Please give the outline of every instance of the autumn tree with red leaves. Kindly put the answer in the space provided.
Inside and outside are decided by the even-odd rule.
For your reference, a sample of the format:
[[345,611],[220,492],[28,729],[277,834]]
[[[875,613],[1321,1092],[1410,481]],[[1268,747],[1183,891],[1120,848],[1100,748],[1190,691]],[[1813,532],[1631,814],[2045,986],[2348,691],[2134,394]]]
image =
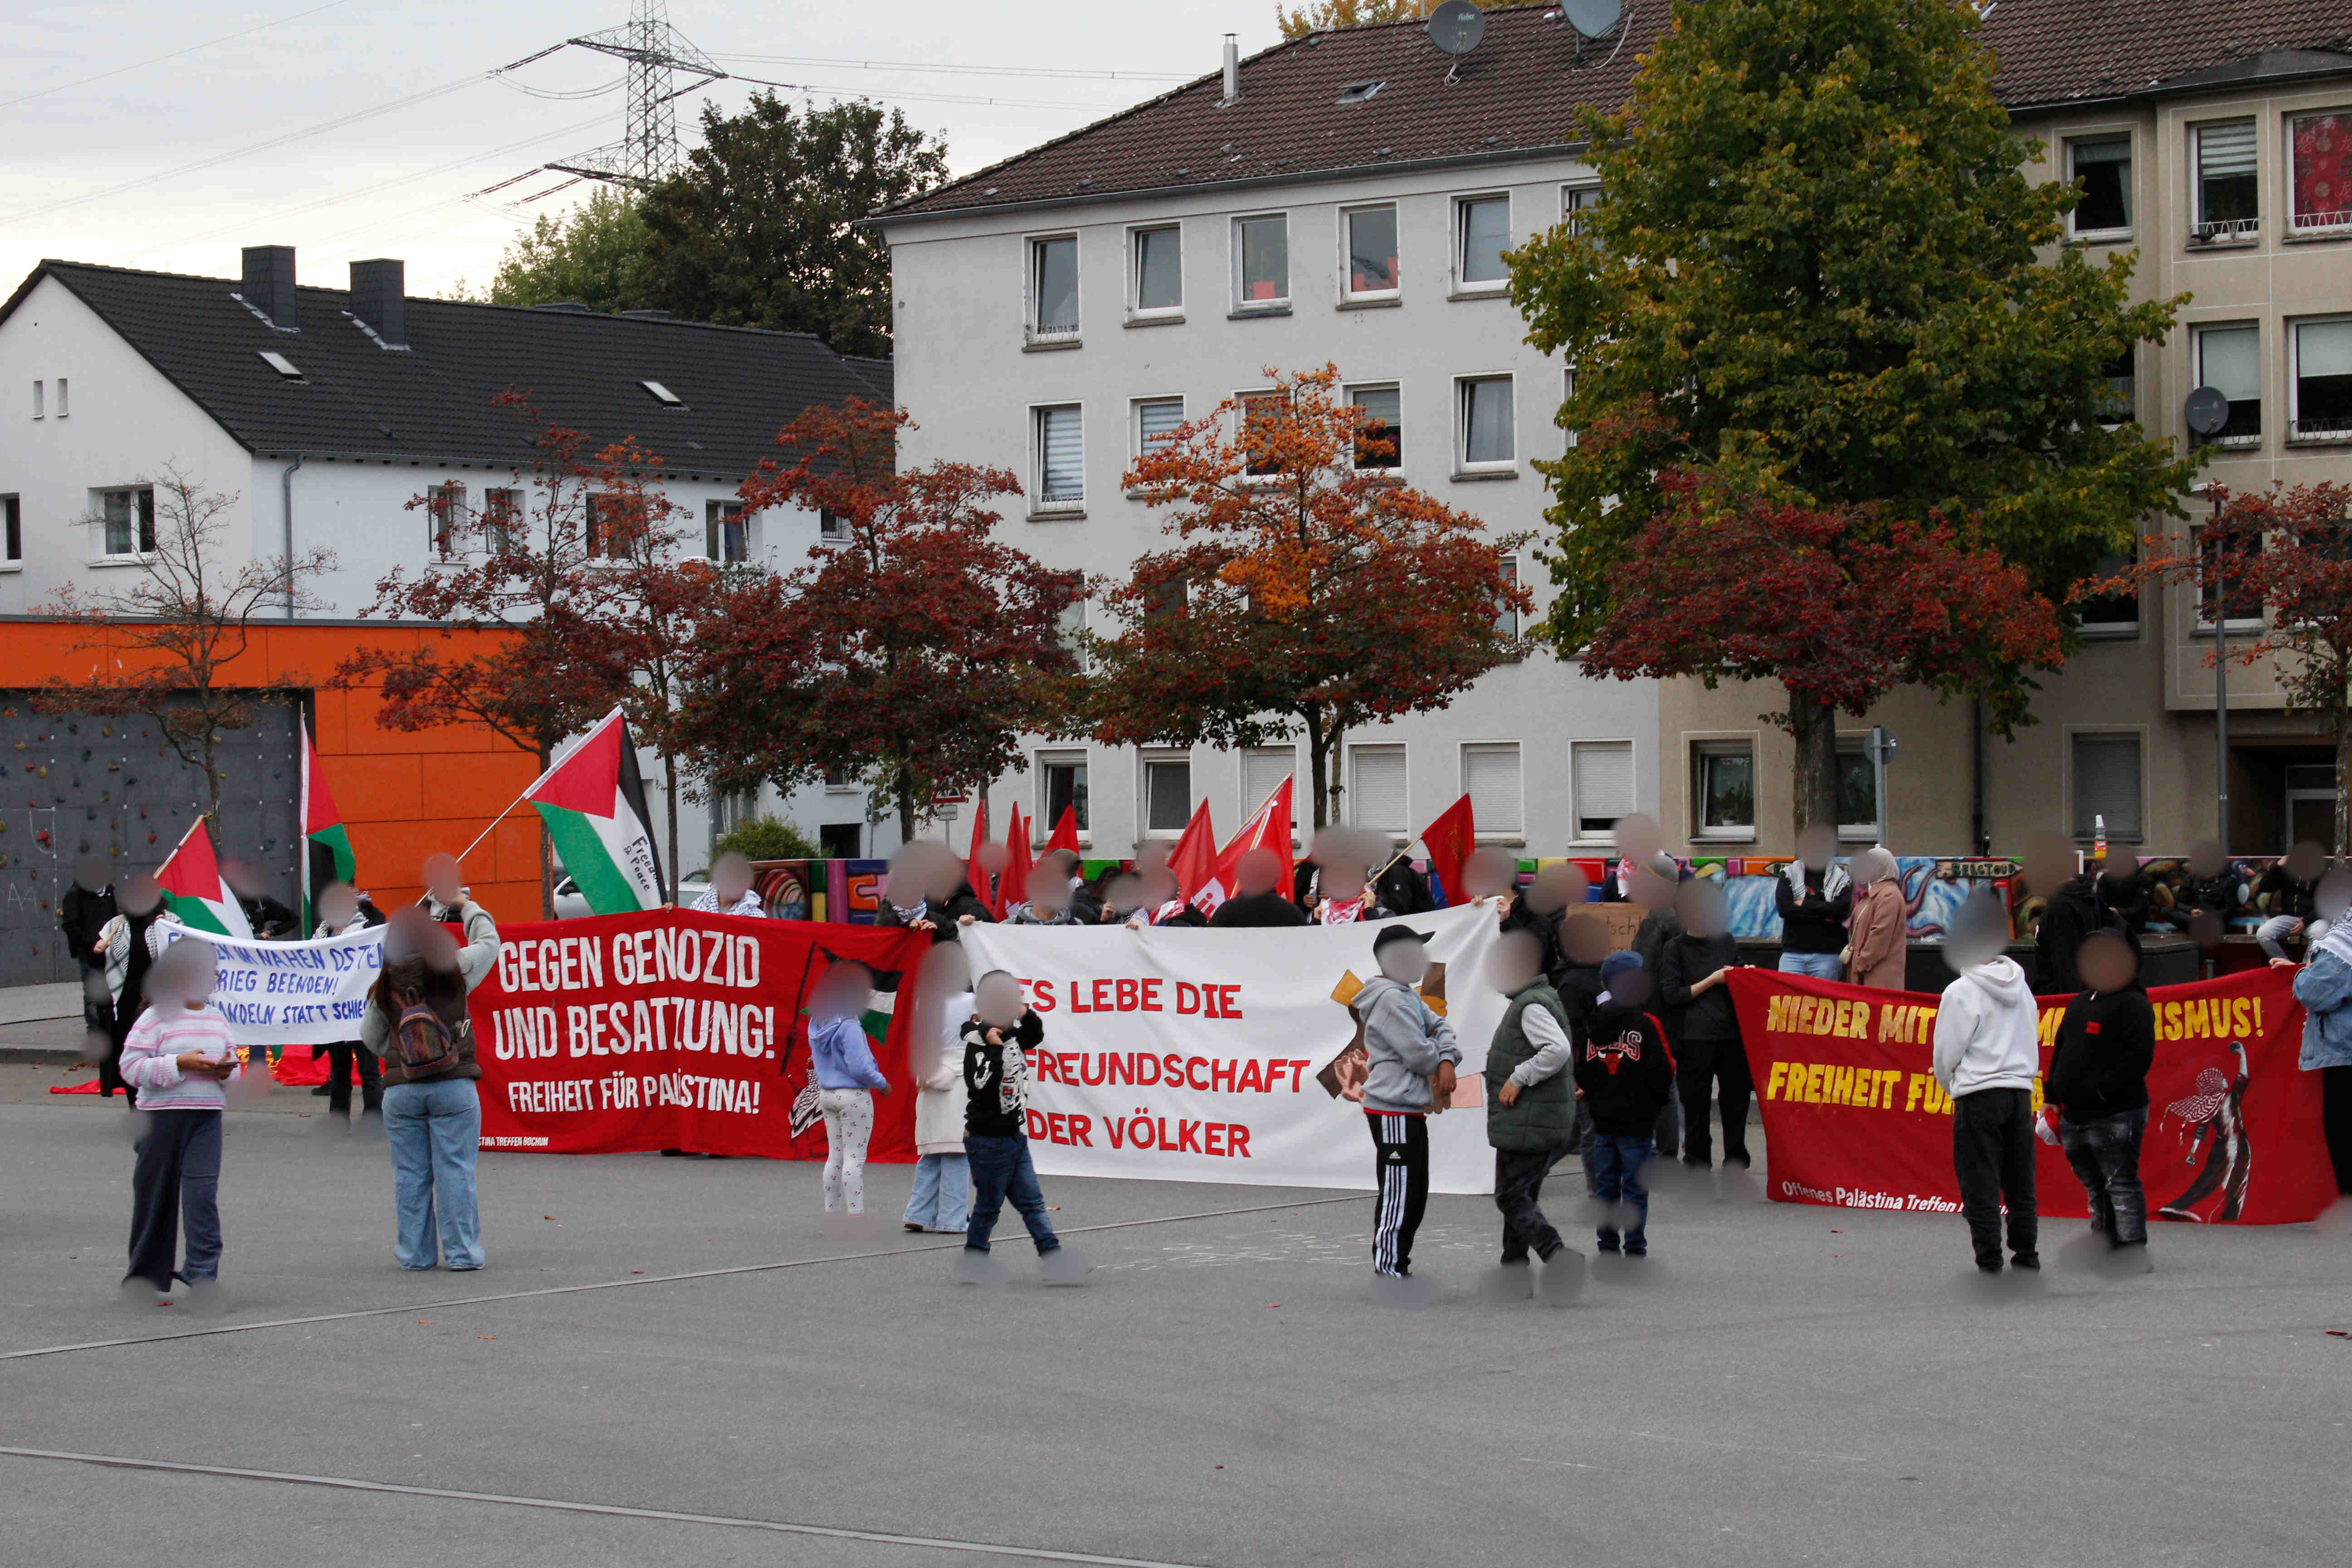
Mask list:
[[779,433],[778,445],[801,455],[790,468],[771,463],[740,488],[748,516],[781,505],[832,514],[836,538],[814,547],[807,563],[787,574],[747,574],[723,579],[698,637],[678,733],[697,768],[715,789],[769,784],[787,791],[835,771],[863,779],[875,820],[894,813],[903,839],[935,815],[940,797],[976,792],[1020,763],[1023,733],[1069,733],[1080,668],[1061,633],[1062,614],[1086,592],[1076,574],[1053,571],[992,537],[998,500],[1022,489],[1013,473],[946,461],[900,471],[895,459],[905,413],[852,399],[838,407],[813,407]]
[[1171,432],[1134,463],[1123,483],[1152,507],[1171,509],[1172,548],[1142,555],[1107,600],[1125,619],[1121,631],[1094,643],[1100,675],[1092,707],[1095,736],[1107,744],[1255,746],[1307,737],[1315,826],[1339,817],[1340,742],[1349,731],[1444,706],[1481,675],[1523,650],[1496,623],[1505,611],[1530,612],[1533,598],[1507,575],[1505,563],[1529,535],[1488,535],[1479,521],[1393,479],[1394,441],[1381,423],[1338,396],[1339,371],[1329,364],[1312,372],[1267,374],[1273,389],[1234,398]]
[[1584,672],[1618,679],[1696,677],[1711,688],[1720,679],[1774,680],[1789,694],[1785,710],[1768,716],[1797,739],[1798,828],[1805,826],[1803,777],[1814,725],[1832,726],[1839,711],[1859,716],[1899,685],[1927,685],[1944,697],[1983,698],[1997,731],[2004,733],[2023,715],[2011,700],[2026,670],[2056,668],[2062,659],[2063,634],[2054,606],[2032,590],[2029,574],[1933,513],[1924,521],[1880,518],[1869,505],[1819,509],[1763,501],[1685,467],[1660,474],[1658,513],[1632,537],[1609,582],[1615,606],[1583,646]]
[[[2216,482],[2200,490],[2214,510],[2210,520],[2186,535],[2145,540],[2145,559],[2117,576],[2084,584],[2076,598],[2137,592],[2144,584],[2190,586],[2200,595],[2200,617],[2210,623],[2218,598],[2225,595],[2230,620],[2261,615],[2264,628],[2249,645],[2231,647],[2228,657],[2242,666],[2272,661],[2290,711],[2323,719],[2333,733],[2337,758],[2333,853],[2341,858],[2352,848],[2352,486],[2320,482],[2240,493]],[[2204,654],[2209,668],[2216,660],[2216,650]]]

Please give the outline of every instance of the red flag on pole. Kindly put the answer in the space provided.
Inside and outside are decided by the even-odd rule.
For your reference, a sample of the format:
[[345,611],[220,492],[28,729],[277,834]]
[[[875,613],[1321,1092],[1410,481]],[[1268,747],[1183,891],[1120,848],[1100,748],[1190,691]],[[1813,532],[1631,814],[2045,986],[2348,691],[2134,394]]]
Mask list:
[[966,880],[974,895],[994,915],[1002,917],[1002,893],[992,888],[989,874],[982,861],[981,850],[987,838],[987,810],[984,794],[975,796],[975,813],[966,865]]
[[1066,805],[1045,847],[1046,854],[1058,849],[1066,849],[1075,856],[1079,853],[1079,845],[1075,817],[1075,804]]
[[1191,899],[1204,912],[1212,912],[1236,890],[1238,863],[1244,854],[1260,847],[1275,851],[1284,868],[1277,889],[1288,893],[1293,869],[1292,778],[1286,775],[1218,854],[1214,869],[1207,882]]
[[1204,799],[1198,806],[1170,855],[1167,865],[1178,882],[1181,896],[1188,901],[1213,877],[1217,862],[1217,848],[1208,804]]
[[1475,815],[1470,796],[1465,793],[1423,832],[1422,840],[1428,853],[1432,870],[1438,876],[1445,906],[1460,901],[1464,896],[1464,867],[1475,844]]
[[1031,826],[1018,805],[1012,808],[1006,845],[1007,861],[1002,876],[1002,893],[999,910],[1000,916],[1013,904],[1026,901],[1026,887],[1033,866],[1030,846]]

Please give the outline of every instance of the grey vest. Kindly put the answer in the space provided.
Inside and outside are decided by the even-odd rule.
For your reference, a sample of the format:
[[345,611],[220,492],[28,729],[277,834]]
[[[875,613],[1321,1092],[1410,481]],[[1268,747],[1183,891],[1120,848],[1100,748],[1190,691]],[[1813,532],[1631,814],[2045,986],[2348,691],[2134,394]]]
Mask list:
[[1498,1094],[1513,1070],[1537,1053],[1522,1026],[1522,1015],[1531,1006],[1540,1006],[1549,1012],[1563,1035],[1574,1039],[1560,998],[1549,982],[1539,980],[1514,994],[1489,1047],[1484,1075],[1486,1091],[1488,1141],[1495,1149],[1512,1152],[1532,1152],[1567,1147],[1575,1143],[1575,1117],[1572,1066],[1521,1091],[1514,1106],[1501,1105]]

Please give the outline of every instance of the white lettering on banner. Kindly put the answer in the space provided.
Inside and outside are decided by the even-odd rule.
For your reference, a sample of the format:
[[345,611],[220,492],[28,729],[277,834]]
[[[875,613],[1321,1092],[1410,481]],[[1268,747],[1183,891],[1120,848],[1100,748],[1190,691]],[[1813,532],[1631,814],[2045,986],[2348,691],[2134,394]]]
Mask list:
[[[1002,968],[1020,980],[1046,1032],[1034,1053],[1027,1128],[1038,1170],[1047,1173],[1370,1189],[1373,1151],[1360,1102],[1360,1032],[1345,999],[1379,971],[1370,955],[1378,923],[1229,931],[1173,928],[1087,930],[978,924],[962,932],[974,973]],[[1493,1168],[1478,1075],[1506,1002],[1485,980],[1486,955],[1498,930],[1495,905],[1486,902],[1412,918],[1408,924],[1429,933],[1433,972],[1422,994],[1448,1020],[1464,1059],[1453,1108],[1429,1119],[1432,1191],[1490,1192]]]
[[681,927],[611,932],[606,935],[525,938],[501,943],[498,971],[501,988],[509,997],[525,993],[601,989],[605,984],[608,941],[612,984],[626,987],[690,982],[735,989],[755,989],[761,984],[761,945],[756,935]]
[[282,1046],[331,1043],[357,1037],[368,992],[381,969],[382,927],[299,943],[243,942],[175,924],[167,928],[171,940],[201,939],[215,950],[216,967],[213,1002],[229,1024],[233,1039],[241,1046]]

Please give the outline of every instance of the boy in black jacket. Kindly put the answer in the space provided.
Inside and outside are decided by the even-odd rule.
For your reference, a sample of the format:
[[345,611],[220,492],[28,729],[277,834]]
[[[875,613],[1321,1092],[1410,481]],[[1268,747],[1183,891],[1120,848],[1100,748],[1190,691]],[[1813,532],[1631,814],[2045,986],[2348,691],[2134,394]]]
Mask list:
[[1020,1214],[1042,1260],[1062,1247],[1049,1222],[1028,1147],[1026,1097],[1030,1082],[1026,1054],[1042,1045],[1043,1023],[1025,1004],[1017,981],[1002,970],[982,976],[975,988],[976,1012],[961,1030],[967,1105],[965,1147],[974,1190],[965,1246],[965,1260],[987,1257],[992,1229],[1008,1197]]
[[2088,987],[2071,999],[2063,1016],[2044,1087],[2045,1101],[2057,1109],[2057,1135],[2072,1168],[2088,1194],[2094,1229],[2106,1237],[2111,1247],[2144,1247],[2147,1240],[2145,1197],[2139,1170],[2140,1148],[2150,1103],[2146,1079],[2153,1059],[2155,1034],[2152,1003],[2137,979],[2136,956],[2120,934],[2099,931],[2084,942],[2079,962]]
[[1601,1252],[1646,1256],[1647,1189],[1641,1180],[1642,1167],[1657,1152],[1653,1132],[1658,1115],[1673,1092],[1675,1068],[1663,1027],[1645,1006],[1650,994],[1649,978],[1637,953],[1622,951],[1612,953],[1601,965],[1605,990],[1589,1018],[1573,1071],[1577,1089],[1591,1110],[1594,1130],[1591,1168],[1594,1194],[1604,1203],[1631,1211],[1631,1223],[1620,1233],[1614,1210],[1596,1232]]

